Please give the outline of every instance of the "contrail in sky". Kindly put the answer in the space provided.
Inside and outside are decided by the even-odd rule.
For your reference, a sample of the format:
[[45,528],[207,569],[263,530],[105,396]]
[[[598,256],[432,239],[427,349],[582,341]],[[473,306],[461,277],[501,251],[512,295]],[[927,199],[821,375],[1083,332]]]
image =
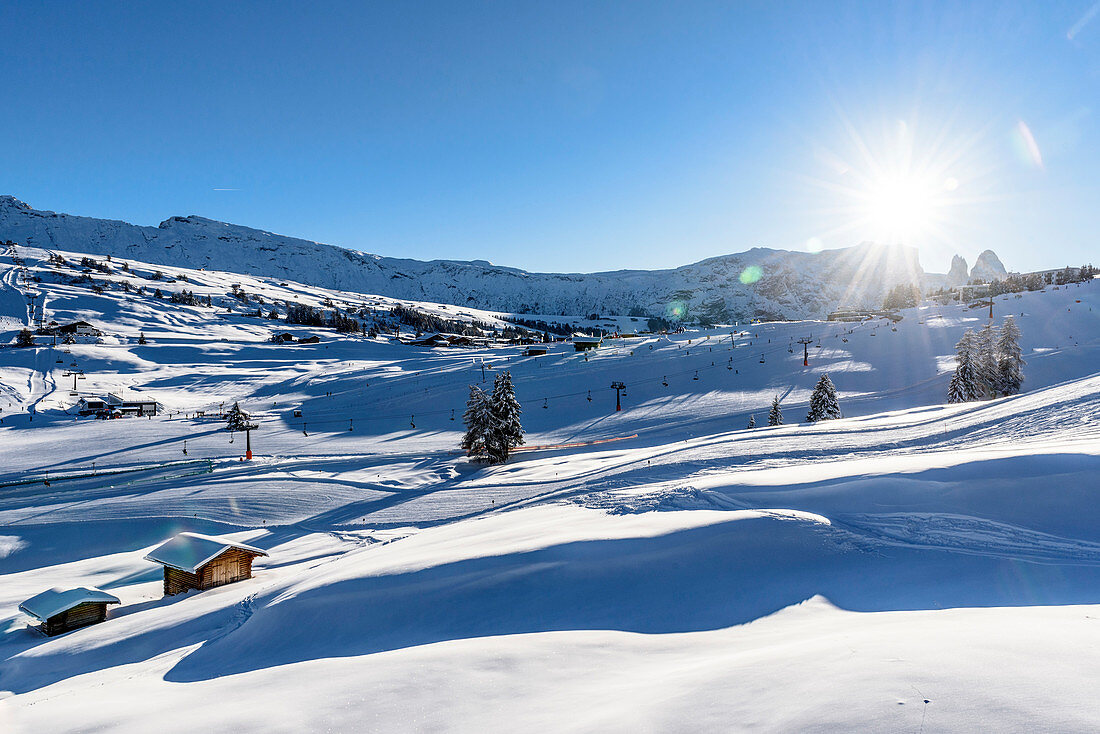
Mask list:
[[1071,29],[1067,33],[1067,38],[1072,41],[1088,23],[1093,20],[1100,11],[1100,1],[1093,5]]

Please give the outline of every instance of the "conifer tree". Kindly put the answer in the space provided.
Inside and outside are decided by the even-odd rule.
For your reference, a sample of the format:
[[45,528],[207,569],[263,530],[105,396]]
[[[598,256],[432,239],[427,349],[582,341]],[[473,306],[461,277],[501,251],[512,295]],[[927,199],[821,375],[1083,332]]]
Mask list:
[[976,341],[974,332],[968,328],[956,345],[956,369],[949,386],[948,403],[957,403],[968,402],[978,399],[978,387],[974,364],[974,351],[976,347]]
[[524,431],[520,422],[521,407],[516,397],[510,371],[504,371],[497,375],[494,381],[494,388],[490,399],[496,427],[499,432],[499,440],[492,443],[501,447],[502,456],[496,457],[502,462],[507,459],[511,449],[524,443]]
[[16,345],[20,347],[25,347],[34,346],[35,342],[33,333],[29,329],[25,328],[17,333],[16,340]]
[[1022,367],[1027,363],[1023,360],[1019,342],[1020,332],[1012,316],[1007,316],[1003,323],[996,347],[998,356],[998,386],[1002,395],[1006,396],[1019,393],[1023,380]]
[[952,381],[947,389],[947,403],[967,403],[978,400],[979,389],[975,366],[975,351],[977,347],[977,339],[973,329],[967,329],[955,345],[955,373],[952,377]]
[[467,406],[463,419],[466,431],[461,443],[461,447],[471,458],[481,461],[491,461],[489,449],[493,439],[495,418],[493,414],[490,398],[481,388],[471,385]]
[[957,366],[950,383],[948,393],[948,402],[953,404],[974,401],[973,378],[973,374],[969,360],[967,360]]
[[810,401],[810,409],[807,415],[807,422],[815,422],[823,420],[837,419],[842,417],[835,388],[827,374],[822,374],[812,393]]
[[249,422],[251,416],[241,409],[238,402],[235,402],[231,409],[226,413],[227,430],[232,431],[242,431],[252,427]]
[[1000,393],[997,351],[997,332],[988,322],[977,336],[977,354],[972,356],[972,360],[978,397],[990,399],[995,397]]
[[750,418],[747,425],[747,429],[753,429],[756,427],[755,416],[754,414],[750,414]]
[[769,426],[777,426],[783,424],[783,416],[778,394],[772,398],[773,400],[769,414],[768,423]]

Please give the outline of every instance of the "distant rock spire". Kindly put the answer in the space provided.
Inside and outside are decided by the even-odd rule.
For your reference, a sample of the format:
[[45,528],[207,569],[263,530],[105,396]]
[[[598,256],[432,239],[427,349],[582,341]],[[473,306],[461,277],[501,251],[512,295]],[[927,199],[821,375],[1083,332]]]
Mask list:
[[947,275],[947,281],[949,285],[954,286],[963,285],[967,283],[968,279],[968,272],[966,260],[957,254],[953,256],[950,269]]

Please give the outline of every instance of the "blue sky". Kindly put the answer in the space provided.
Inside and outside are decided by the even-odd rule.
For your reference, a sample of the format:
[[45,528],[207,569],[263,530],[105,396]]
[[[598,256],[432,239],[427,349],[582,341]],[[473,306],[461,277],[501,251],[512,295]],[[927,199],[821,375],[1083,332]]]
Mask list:
[[919,245],[925,269],[944,272],[954,251],[970,261],[987,246],[1017,271],[1095,260],[1100,211],[1100,3],[1035,3],[518,3],[178,3],[9,2],[0,7],[1,100],[0,189],[39,208],[153,224],[175,214],[196,214],[390,256],[487,260],[534,270],[577,271],[669,267],[756,246],[796,249],[847,246],[868,238]]

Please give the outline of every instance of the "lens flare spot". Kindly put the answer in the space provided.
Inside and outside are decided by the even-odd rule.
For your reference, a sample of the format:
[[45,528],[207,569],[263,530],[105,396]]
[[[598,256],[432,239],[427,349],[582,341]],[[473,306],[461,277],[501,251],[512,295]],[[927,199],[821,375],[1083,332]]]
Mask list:
[[806,242],[805,247],[808,252],[813,253],[820,253],[824,248],[824,243],[819,237],[811,237]]
[[750,265],[742,271],[739,277],[740,282],[747,285],[755,283],[763,277],[763,271],[761,267],[756,265]]
[[683,319],[687,311],[685,302],[676,300],[669,303],[666,308],[666,318],[673,321],[677,321]]
[[1041,170],[1045,167],[1037,141],[1025,122],[1021,120],[1017,124],[1013,136],[1013,143],[1017,153],[1021,160]]

